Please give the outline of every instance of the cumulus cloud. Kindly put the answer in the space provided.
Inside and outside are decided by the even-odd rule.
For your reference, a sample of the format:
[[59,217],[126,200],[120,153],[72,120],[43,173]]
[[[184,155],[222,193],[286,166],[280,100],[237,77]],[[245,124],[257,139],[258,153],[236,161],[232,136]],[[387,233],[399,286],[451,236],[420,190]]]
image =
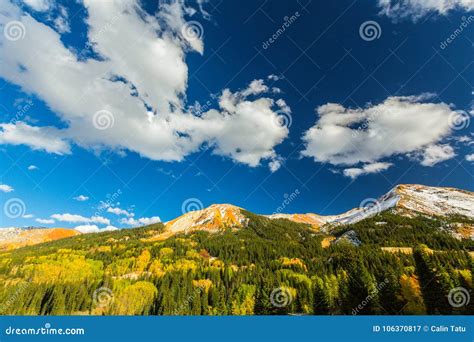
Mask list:
[[41,224],[51,224],[55,223],[55,220],[53,219],[48,219],[36,218],[35,221]]
[[14,123],[8,123],[0,124],[0,144],[26,145],[35,150],[42,150],[47,152],[61,155],[71,153],[69,143],[64,140],[59,136],[61,135],[60,130],[53,127],[45,127],[31,126],[26,123],[21,121]]
[[474,162],[474,154],[469,154],[465,156],[465,159],[470,162]]
[[72,198],[75,199],[73,200],[79,201],[81,202],[86,201],[90,198],[89,197],[84,195],[80,195]]
[[261,79],[257,79],[259,80],[254,80],[249,84],[248,88],[243,91],[242,95],[246,96],[253,95],[257,95],[263,93],[270,91],[269,90],[268,86],[263,83],[265,82]]
[[421,165],[426,166],[432,166],[443,161],[448,160],[452,158],[456,155],[453,148],[449,145],[430,145],[422,152],[422,156]]
[[363,166],[360,168],[348,168],[343,170],[343,174],[348,177],[355,179],[360,176],[363,175],[367,174],[376,173],[386,170],[391,166],[393,165],[393,164],[385,162],[377,162],[375,163],[367,164]]
[[40,12],[44,12],[50,9],[51,3],[51,1],[49,0],[23,0],[23,2],[34,10]]
[[[63,154],[70,153],[72,142],[84,148],[97,150],[132,151],[152,160],[179,161],[206,146],[212,148],[214,153],[253,167],[258,166],[264,160],[273,161],[277,156],[274,148],[288,136],[288,128],[272,124],[276,120],[278,106],[272,98],[263,94],[270,92],[262,80],[255,80],[246,88],[239,91],[224,90],[220,96],[219,107],[197,115],[193,114],[186,102],[188,67],[185,61],[186,54],[192,50],[203,53],[203,42],[200,36],[188,37],[182,31],[188,9],[182,2],[162,3],[158,14],[152,16],[141,9],[138,1],[101,1],[85,0],[88,44],[100,58],[84,57],[63,45],[60,32],[24,13],[13,3],[4,0],[0,5],[0,25],[16,19],[25,26],[27,33],[24,38],[13,42],[0,35],[0,77],[19,86],[23,91],[34,94],[46,102],[63,123],[61,129],[54,127],[34,127],[22,122],[14,124],[1,124],[0,144],[22,144],[51,153]],[[35,51],[35,59],[30,58],[31,51]]]
[[94,216],[90,217],[90,218],[75,214],[65,213],[63,214],[55,214],[51,215],[51,218],[61,222],[76,223],[94,223],[110,225],[110,220],[106,218],[99,216]]
[[120,221],[122,224],[129,225],[133,227],[148,225],[161,222],[161,221],[160,217],[156,216],[152,217],[143,217],[138,219],[132,218],[124,218]]
[[74,229],[84,234],[91,233],[97,233],[109,231],[114,231],[119,229],[110,225],[104,228],[100,228],[96,225],[81,225],[74,228]]
[[[386,164],[374,164],[385,158],[397,155],[412,157],[414,154],[423,155],[421,164],[429,166],[455,155],[450,145],[442,145],[436,144],[452,133],[450,125],[454,117],[459,116],[460,112],[453,111],[446,103],[431,103],[426,101],[430,99],[430,95],[424,94],[419,96],[397,97],[389,97],[382,103],[375,105],[370,104],[364,108],[347,108],[337,103],[328,103],[317,108],[318,118],[315,125],[305,132],[303,139],[306,146],[301,155],[314,158],[316,162],[326,162],[335,165],[348,165],[352,166],[361,163],[381,166]],[[349,175],[368,173],[365,165],[359,170],[349,170]]]
[[457,9],[466,11],[470,11],[474,10],[474,2],[471,0],[378,0],[378,4],[381,9],[380,13],[394,19],[411,18],[414,22],[432,12],[435,12],[440,15],[446,15],[449,11]]
[[277,171],[281,167],[282,163],[282,161],[278,159],[276,159],[269,162],[269,168],[272,173]]
[[29,165],[27,169],[30,171],[36,170],[39,168],[35,165]]
[[129,212],[126,210],[116,207],[108,207],[107,210],[107,212],[120,216],[123,215],[129,217],[133,217],[134,215],[134,214]]
[[9,185],[5,184],[0,184],[0,191],[3,192],[7,193],[15,191],[14,190],[14,188]]

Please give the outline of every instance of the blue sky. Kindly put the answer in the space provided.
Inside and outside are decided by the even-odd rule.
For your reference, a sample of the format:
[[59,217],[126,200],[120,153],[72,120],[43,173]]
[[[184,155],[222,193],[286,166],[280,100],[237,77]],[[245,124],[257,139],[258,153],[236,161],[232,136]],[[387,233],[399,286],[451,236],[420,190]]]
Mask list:
[[0,23],[3,34],[0,39],[0,156],[0,201],[3,208],[1,227],[17,226],[80,227],[85,231],[128,227],[176,217],[185,211],[216,203],[231,203],[258,213],[273,213],[286,201],[284,212],[334,214],[359,206],[365,198],[378,197],[400,182],[473,189],[473,58],[474,7],[464,2],[410,0],[399,7],[396,1],[253,1],[246,4],[237,1],[181,2],[168,1],[116,2],[27,0],[0,4]]

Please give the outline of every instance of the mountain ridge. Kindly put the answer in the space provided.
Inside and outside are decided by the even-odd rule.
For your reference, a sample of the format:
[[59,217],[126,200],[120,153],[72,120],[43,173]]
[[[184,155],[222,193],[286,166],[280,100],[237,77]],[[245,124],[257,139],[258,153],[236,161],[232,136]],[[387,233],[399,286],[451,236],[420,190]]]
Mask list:
[[[469,191],[450,187],[435,187],[418,184],[399,184],[377,199],[369,198],[363,201],[360,206],[347,211],[338,215],[321,215],[314,213],[295,213],[291,214],[283,213],[276,213],[268,215],[255,214],[270,219],[286,219],[296,223],[308,224],[313,230],[321,230],[328,226],[346,225],[356,223],[384,211],[392,209],[400,215],[412,217],[417,215],[434,216],[461,215],[470,218],[474,218],[474,193]],[[164,230],[155,236],[151,236],[148,240],[163,240],[180,233],[189,233],[197,231],[206,231],[210,233],[216,233],[225,229],[239,229],[247,227],[249,219],[245,214],[245,209],[232,204],[226,203],[222,204],[213,204],[203,209],[186,212],[172,220],[163,223]],[[10,231],[0,233],[0,250],[6,250],[68,237],[81,234],[74,229],[58,228],[29,229],[13,228],[15,234]],[[474,227],[469,225],[458,228],[464,233],[453,232],[454,236],[473,238]],[[41,234],[35,231],[42,231]],[[12,238],[8,238],[10,234]]]

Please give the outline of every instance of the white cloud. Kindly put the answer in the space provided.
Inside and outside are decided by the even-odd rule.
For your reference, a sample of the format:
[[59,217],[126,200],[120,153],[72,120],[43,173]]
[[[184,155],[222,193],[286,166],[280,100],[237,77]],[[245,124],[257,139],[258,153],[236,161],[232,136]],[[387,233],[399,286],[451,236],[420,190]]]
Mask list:
[[474,162],[474,154],[469,154],[465,156],[465,159],[470,162]]
[[119,216],[122,215],[129,217],[133,217],[134,215],[133,213],[127,212],[129,211],[117,207],[113,208],[112,207],[108,207],[107,210],[107,212],[112,213]]
[[82,201],[86,201],[90,198],[89,197],[84,195],[80,195],[72,198],[74,199],[74,200],[82,202]]
[[32,214],[26,214],[22,216],[22,218],[29,219],[33,218],[35,216]]
[[5,184],[0,184],[0,191],[7,193],[15,191],[14,190],[14,188],[9,185]]
[[35,150],[43,150],[47,152],[61,155],[71,153],[69,144],[60,137],[60,131],[53,127],[39,127],[31,126],[26,123],[19,121],[14,124],[12,123],[8,123],[0,124],[0,144],[6,144],[19,145],[24,144]]
[[[429,164],[431,160],[435,161],[432,156],[438,152],[438,159],[442,157],[438,148],[433,146],[452,133],[450,123],[453,115],[459,115],[444,103],[427,103],[429,96],[424,94],[419,96],[399,97],[390,97],[380,104],[354,109],[346,108],[339,104],[329,103],[317,108],[319,117],[315,125],[305,132],[303,139],[306,145],[302,155],[314,158],[318,162],[326,162],[336,165],[356,165],[360,163],[372,164],[378,162],[383,158],[400,155],[409,157],[414,154],[424,154],[422,165]],[[453,153],[443,144],[444,157],[446,158]]]
[[456,9],[467,11],[471,11],[474,10],[474,2],[471,0],[378,0],[378,4],[381,9],[380,13],[394,19],[411,18],[414,22],[432,12],[436,12],[440,15],[445,15],[450,11]]
[[84,234],[91,233],[99,233],[101,232],[114,231],[119,229],[110,225],[104,228],[100,228],[96,225],[81,225],[74,228],[74,229]]
[[156,216],[154,216],[149,218],[145,217],[137,219],[131,218],[125,218],[121,219],[121,223],[127,225],[129,225],[133,227],[140,226],[148,225],[161,222],[161,221],[160,217]]
[[358,177],[362,175],[376,173],[386,170],[391,166],[393,165],[393,164],[385,162],[377,162],[375,163],[367,164],[360,168],[348,168],[343,170],[343,174],[348,177],[355,179]]
[[55,220],[53,219],[46,219],[38,218],[34,220],[37,222],[43,224],[51,224],[55,223]]
[[256,95],[268,92],[269,90],[268,86],[263,83],[265,82],[261,79],[255,80],[254,80],[249,84],[248,88],[241,92],[243,96]]
[[23,2],[34,10],[40,12],[44,12],[50,9],[51,4],[50,0],[23,0]]
[[276,102],[276,103],[280,109],[279,111],[285,114],[289,114],[291,113],[291,109],[290,108],[283,99],[278,99]]
[[278,76],[274,74],[272,74],[267,77],[270,80],[275,82],[283,78],[282,76]]
[[[0,136],[0,143],[23,144],[52,153],[70,153],[69,142],[94,150],[108,149],[120,152],[128,149],[152,160],[180,161],[204,146],[210,146],[214,153],[254,167],[260,164],[262,160],[273,160],[276,156],[274,147],[287,137],[289,129],[270,124],[277,115],[274,100],[261,94],[269,88],[260,80],[251,82],[249,88],[233,93],[226,89],[221,96],[220,107],[195,116],[185,103],[189,68],[185,62],[186,53],[191,49],[202,52],[202,38],[189,39],[183,36],[181,30],[185,22],[183,18],[188,9],[179,2],[161,5],[161,11],[154,17],[141,10],[138,3],[133,1],[114,2],[85,0],[88,44],[103,58],[79,60],[77,54],[63,45],[60,34],[50,27],[21,12],[17,6],[4,0],[0,6],[0,25],[12,20],[20,20],[28,32],[23,39],[13,42],[0,35],[0,76],[44,100],[64,124],[60,130],[49,127],[36,128],[22,123],[10,126],[3,124],[8,130]],[[94,124],[94,114],[105,110],[113,122],[106,130],[98,130]],[[248,100],[248,94],[258,94],[260,98]],[[35,51],[35,59],[28,57]],[[226,101],[231,101],[231,106],[226,106]]]
[[99,216],[94,216],[90,217],[90,218],[75,214],[65,213],[63,214],[55,214],[51,215],[51,218],[57,220],[57,221],[73,223],[94,223],[110,225],[110,220],[106,218]]
[[68,20],[68,13],[65,7],[60,5],[59,10],[59,15],[55,18],[53,23],[55,28],[59,33],[63,33],[70,32],[70,26]]
[[30,171],[36,170],[39,168],[35,165],[29,165],[27,169]]
[[272,173],[277,171],[281,166],[281,161],[277,159],[276,159],[269,162],[269,168]]
[[421,165],[430,167],[436,164],[441,162],[452,158],[456,155],[453,148],[451,146],[446,144],[447,145],[430,145],[422,152],[422,156]]

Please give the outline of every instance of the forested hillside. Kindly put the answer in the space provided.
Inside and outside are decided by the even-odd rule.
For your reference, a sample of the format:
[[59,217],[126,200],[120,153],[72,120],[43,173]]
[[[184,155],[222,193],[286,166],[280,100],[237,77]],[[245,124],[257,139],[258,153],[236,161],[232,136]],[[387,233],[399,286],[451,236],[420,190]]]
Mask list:
[[[474,314],[473,303],[459,303],[459,297],[453,298],[452,288],[461,288],[472,293],[472,240],[458,240],[441,229],[453,223],[450,219],[409,218],[386,212],[354,224],[345,226],[324,226],[319,231],[307,225],[283,219],[270,219],[244,212],[249,219],[248,227],[236,230],[227,229],[213,234],[201,231],[180,234],[160,241],[153,239],[164,227],[160,224],[140,228],[95,234],[86,234],[0,254],[0,313],[28,315],[195,315],[330,314]],[[349,231],[353,231],[362,244],[356,246],[349,240],[339,238]],[[462,219],[471,224],[472,220]]]

